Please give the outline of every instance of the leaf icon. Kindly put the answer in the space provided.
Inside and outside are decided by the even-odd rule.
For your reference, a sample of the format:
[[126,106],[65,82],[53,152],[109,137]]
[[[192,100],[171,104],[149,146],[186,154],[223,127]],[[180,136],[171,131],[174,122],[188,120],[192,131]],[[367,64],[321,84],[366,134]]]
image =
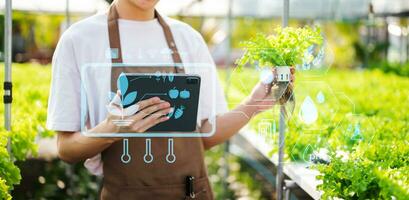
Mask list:
[[128,80],[125,74],[123,73],[121,73],[118,78],[117,83],[117,88],[120,90],[121,94],[125,94],[128,88]]
[[137,95],[137,91],[133,91],[135,92],[132,92],[127,95],[126,96],[123,101],[123,105],[126,106],[130,104],[136,99]]

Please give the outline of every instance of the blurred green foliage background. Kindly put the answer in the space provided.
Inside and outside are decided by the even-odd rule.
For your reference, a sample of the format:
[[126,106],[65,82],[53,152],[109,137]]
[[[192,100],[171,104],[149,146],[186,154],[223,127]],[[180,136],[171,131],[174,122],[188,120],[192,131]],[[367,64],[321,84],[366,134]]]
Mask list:
[[[287,159],[296,162],[307,162],[310,154],[315,150],[326,148],[336,153],[338,150],[351,155],[345,160],[334,155],[333,162],[329,165],[316,166],[324,174],[320,177],[325,183],[320,188],[326,197],[337,196],[347,199],[389,198],[391,195],[405,199],[408,195],[409,63],[388,63],[383,54],[388,45],[386,41],[377,41],[370,50],[363,41],[359,30],[362,29],[363,22],[289,21],[291,26],[320,25],[325,37],[325,49],[327,54],[322,71],[297,71],[296,95],[297,105],[289,122],[288,144],[286,148]],[[36,158],[38,146],[35,144],[40,138],[52,137],[55,134],[44,129],[51,70],[49,65],[30,64],[13,64],[13,79],[15,100],[13,104],[13,132],[7,132],[2,128],[0,129],[0,199],[9,199],[11,193],[16,199],[95,199],[99,189],[100,178],[90,175],[81,164],[68,165],[57,159],[40,160]],[[243,197],[248,199],[268,199],[274,195],[266,181],[241,159],[231,155],[226,158],[220,145],[206,153],[210,179],[217,199],[234,199]],[[17,12],[13,13],[13,23],[26,40],[28,56],[44,64],[49,63],[53,51],[60,35],[60,26],[65,17],[58,15],[31,14]],[[258,72],[247,68],[242,71],[229,69],[229,70],[218,70],[224,86],[230,82],[228,93],[229,104],[232,107],[240,102],[250,92],[252,87],[258,81]],[[259,32],[272,33],[274,27],[281,25],[279,20],[241,18],[234,21],[232,48],[240,48],[240,41],[247,40]],[[313,100],[321,90],[326,98],[325,104],[316,104],[320,117],[315,125],[306,126],[297,118],[302,101],[309,95]],[[202,30],[203,21],[199,18],[176,17],[186,22],[201,32],[209,45],[213,45],[212,38],[217,28]],[[354,133],[348,130],[351,124],[361,123],[363,140],[350,140]],[[277,110],[264,113],[252,120],[251,126],[257,132],[257,124],[262,118],[276,119]],[[271,153],[276,153],[277,139],[275,134],[265,140],[271,143]],[[224,165],[228,161],[230,176],[227,179],[227,190],[224,190]],[[6,151],[7,137],[12,137],[11,155]],[[0,37],[3,37],[4,19],[0,14]],[[3,40],[0,40],[0,48],[3,49]],[[3,107],[0,107],[0,113],[3,113]],[[230,70],[232,75],[225,75]],[[0,114],[0,121],[4,120]],[[349,169],[356,169],[357,173]],[[80,17],[74,16],[74,20]]]

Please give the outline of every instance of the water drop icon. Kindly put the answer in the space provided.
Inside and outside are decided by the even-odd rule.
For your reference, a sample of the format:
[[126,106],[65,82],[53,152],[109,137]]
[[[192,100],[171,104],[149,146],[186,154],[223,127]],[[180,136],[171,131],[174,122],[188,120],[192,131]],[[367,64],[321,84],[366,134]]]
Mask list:
[[301,106],[301,108],[299,114],[299,118],[306,124],[311,124],[315,122],[318,118],[318,114],[317,109],[311,97],[307,96],[304,100]]
[[360,124],[359,123],[355,124],[354,131],[354,132],[351,139],[354,140],[362,140],[363,138],[361,134],[360,128]]
[[325,96],[321,90],[317,95],[316,98],[317,102],[321,104],[325,102]]
[[314,150],[314,149],[309,143],[305,148],[303,152],[302,157],[303,161],[308,162],[310,162],[310,155]]

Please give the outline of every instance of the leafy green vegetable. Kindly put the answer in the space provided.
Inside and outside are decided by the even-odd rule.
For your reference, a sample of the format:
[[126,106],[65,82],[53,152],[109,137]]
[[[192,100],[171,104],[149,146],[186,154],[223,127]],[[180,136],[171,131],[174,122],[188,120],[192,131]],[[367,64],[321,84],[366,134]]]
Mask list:
[[277,34],[268,36],[260,33],[248,41],[243,42],[242,45],[246,50],[244,54],[236,63],[241,67],[248,63],[254,65],[257,61],[260,66],[294,66],[302,63],[303,59],[311,59],[304,57],[305,51],[313,45],[322,45],[323,40],[320,29],[316,28],[313,29],[309,27],[297,28],[288,27],[286,28],[275,28],[275,33]]
[[[50,69],[39,66],[31,67],[24,67],[15,63],[13,66],[14,82],[13,89],[18,92],[14,93],[12,126],[12,131],[8,132],[2,128],[0,130],[0,199],[6,199],[10,198],[9,192],[13,189],[13,186],[19,183],[21,179],[20,170],[15,164],[16,161],[23,161],[28,157],[37,155],[37,146],[34,141],[38,137],[44,137],[51,136],[55,133],[44,129],[46,117],[46,109],[50,79]],[[11,138],[11,156],[7,149],[8,136]],[[0,106],[0,113],[3,113],[3,106]],[[3,114],[0,114],[0,121],[3,121]],[[30,76],[17,76],[15,75],[32,75]],[[1,76],[4,71],[0,71]]]
[[1,178],[0,179],[0,199],[4,199],[9,200],[11,199],[11,195],[8,193],[9,189],[9,186],[7,185],[5,180]]
[[363,159],[357,158],[349,158],[346,162],[342,161],[342,158],[336,156],[332,156],[331,162],[328,166],[322,165],[318,167],[322,175],[320,175],[316,178],[323,180],[323,184],[319,185],[318,188],[319,189],[326,192],[322,195],[322,199],[330,199],[334,197],[345,199],[376,199],[380,197],[380,187],[378,183],[379,181],[378,177],[374,173],[374,163],[368,161]]

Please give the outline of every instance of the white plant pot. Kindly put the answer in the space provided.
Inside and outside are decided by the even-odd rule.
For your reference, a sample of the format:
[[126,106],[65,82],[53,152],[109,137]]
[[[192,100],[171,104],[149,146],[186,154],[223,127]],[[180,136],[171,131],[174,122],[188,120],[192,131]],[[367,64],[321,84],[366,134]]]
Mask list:
[[271,96],[274,101],[278,101],[283,104],[284,103],[288,101],[291,97],[292,93],[292,88],[290,84],[291,76],[291,67],[289,66],[277,66],[275,67],[270,67],[275,71],[274,75],[273,82],[271,89]]
[[290,68],[292,67],[286,66],[277,66],[276,69],[277,78],[277,82],[290,82],[291,75],[291,71]]

